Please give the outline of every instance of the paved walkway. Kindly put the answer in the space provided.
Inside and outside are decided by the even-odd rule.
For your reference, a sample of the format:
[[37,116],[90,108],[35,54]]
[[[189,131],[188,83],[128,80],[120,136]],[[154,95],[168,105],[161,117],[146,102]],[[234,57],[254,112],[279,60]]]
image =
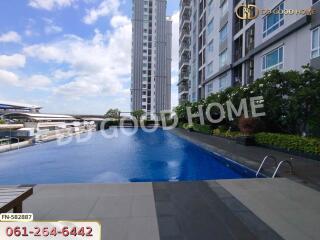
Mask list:
[[320,193],[312,189],[287,179],[251,179],[249,180],[233,180],[198,182],[155,183],[109,184],[91,185],[39,185],[35,187],[34,195],[26,201],[24,207],[24,212],[34,212],[36,220],[98,220],[102,223],[103,231],[103,240],[195,240],[241,239],[245,240],[256,239],[274,240],[279,239],[317,239],[320,234],[319,222],[320,216]]
[[[218,137],[203,134],[194,132],[190,132],[183,129],[175,129],[171,132],[194,143],[210,151],[219,153],[247,166],[253,169],[258,169],[263,158],[267,155],[273,155],[279,160],[290,160],[292,157],[292,163],[294,167],[294,176],[290,175],[287,167],[283,167],[280,172],[280,176],[287,177],[303,183],[320,191],[320,162],[315,160],[304,158],[261,147],[251,146],[245,146],[238,144],[234,141]],[[271,162],[266,162],[266,169],[265,173],[271,176],[274,170],[275,170]]]
[[320,233],[319,223],[320,215],[320,193],[317,191],[300,184],[296,184],[296,183],[287,179],[262,179],[258,181],[243,180],[239,181],[219,181],[217,182],[227,190],[249,209],[253,212],[273,229],[284,239],[297,240],[305,239],[303,240],[319,239]]

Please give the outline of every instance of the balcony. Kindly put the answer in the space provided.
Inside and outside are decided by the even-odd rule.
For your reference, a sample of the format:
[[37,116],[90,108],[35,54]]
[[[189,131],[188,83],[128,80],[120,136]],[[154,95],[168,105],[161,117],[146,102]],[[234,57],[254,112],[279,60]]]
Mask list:
[[180,3],[180,9],[184,8],[182,7],[185,6],[191,6],[191,0],[181,0]]
[[188,92],[183,92],[179,97],[179,104],[182,104],[188,101]]
[[181,30],[180,29],[180,34],[179,41],[180,43],[184,41],[188,41],[192,42],[191,41],[190,29],[186,28]]
[[180,66],[180,70],[183,70],[188,69],[188,68],[190,65],[189,61],[180,61],[179,68]]
[[182,57],[179,63],[179,65],[180,71],[184,71],[189,70],[190,62],[190,58],[188,58]]
[[185,28],[189,29],[190,32],[191,26],[191,22],[190,17],[182,17],[180,21],[180,25],[179,29],[181,30]]
[[186,71],[181,71],[180,74],[180,82],[184,81],[188,81],[189,80],[190,72],[189,70],[184,70]]
[[189,89],[188,85],[184,83],[183,83],[181,84],[180,84],[178,89],[179,93],[179,94],[188,93]]
[[181,8],[180,17],[180,21],[186,20],[190,20],[191,16],[191,11],[192,13],[191,6],[183,6],[182,10]]
[[188,42],[191,43],[191,39],[190,30],[189,28],[185,28],[181,30],[180,29],[180,34],[179,41],[180,43],[184,42]]

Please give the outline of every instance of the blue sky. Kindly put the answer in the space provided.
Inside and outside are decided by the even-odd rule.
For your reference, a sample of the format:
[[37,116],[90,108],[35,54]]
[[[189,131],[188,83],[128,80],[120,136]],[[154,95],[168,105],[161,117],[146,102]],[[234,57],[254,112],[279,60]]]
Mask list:
[[[43,106],[43,112],[62,113],[103,114],[110,108],[119,108],[123,111],[128,111],[130,107],[131,31],[131,0],[0,0],[0,100],[30,103]],[[177,104],[178,38],[178,16],[179,0],[168,0],[168,15],[173,17],[173,29],[172,100],[173,105]]]

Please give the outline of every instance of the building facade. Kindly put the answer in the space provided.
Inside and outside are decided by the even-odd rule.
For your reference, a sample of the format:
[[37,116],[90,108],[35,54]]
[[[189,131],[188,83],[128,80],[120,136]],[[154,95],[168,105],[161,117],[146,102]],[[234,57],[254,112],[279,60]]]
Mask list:
[[[261,77],[267,70],[278,69],[282,71],[301,70],[303,65],[309,64],[313,67],[320,68],[320,2],[316,0],[295,1],[291,0],[204,0],[190,0],[190,40],[190,71],[188,77],[188,101],[197,101],[231,86],[241,86],[249,84]],[[242,20],[237,15],[241,5],[250,5],[257,5],[260,10],[258,17],[251,20]],[[315,15],[297,14],[283,14],[284,10],[306,10],[312,8],[317,11]],[[262,14],[260,9],[277,10],[277,14]],[[184,32],[180,31],[181,38]],[[183,8],[181,3],[181,14]],[[183,73],[180,68],[180,75]],[[181,97],[180,102],[184,101]]]
[[147,113],[148,118],[157,115],[162,111],[171,109],[171,82],[172,40],[172,21],[166,17],[166,12],[167,0],[133,0],[132,26],[133,28],[132,48],[131,105],[132,111],[143,110]]

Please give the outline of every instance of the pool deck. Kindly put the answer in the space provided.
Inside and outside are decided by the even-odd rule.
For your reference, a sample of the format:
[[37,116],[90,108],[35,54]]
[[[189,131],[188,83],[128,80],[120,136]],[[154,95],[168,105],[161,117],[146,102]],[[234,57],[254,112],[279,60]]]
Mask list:
[[103,240],[181,240],[242,239],[246,240],[255,239],[317,239],[320,234],[319,222],[320,216],[320,193],[313,189],[287,179],[277,178],[279,179],[261,179],[210,181],[196,182],[152,183],[111,184],[89,185],[37,185],[34,189],[34,195],[27,200],[24,205],[24,212],[33,212],[36,220],[98,220],[102,223],[103,231]]
[[[266,148],[254,146],[245,146],[238,144],[234,141],[219,137],[212,136],[199,133],[186,131],[186,130],[177,128],[171,131],[172,133],[196,144],[212,152],[218,153],[242,164],[254,170],[257,170],[263,158],[267,155],[274,155],[279,161],[284,160],[291,160],[294,168],[294,175],[291,175],[288,170],[288,167],[284,166],[280,171],[279,176],[286,177],[316,189],[320,191],[320,161],[305,158],[281,152]],[[271,177],[275,169],[275,168],[270,161],[265,163],[265,169],[264,173]]]

